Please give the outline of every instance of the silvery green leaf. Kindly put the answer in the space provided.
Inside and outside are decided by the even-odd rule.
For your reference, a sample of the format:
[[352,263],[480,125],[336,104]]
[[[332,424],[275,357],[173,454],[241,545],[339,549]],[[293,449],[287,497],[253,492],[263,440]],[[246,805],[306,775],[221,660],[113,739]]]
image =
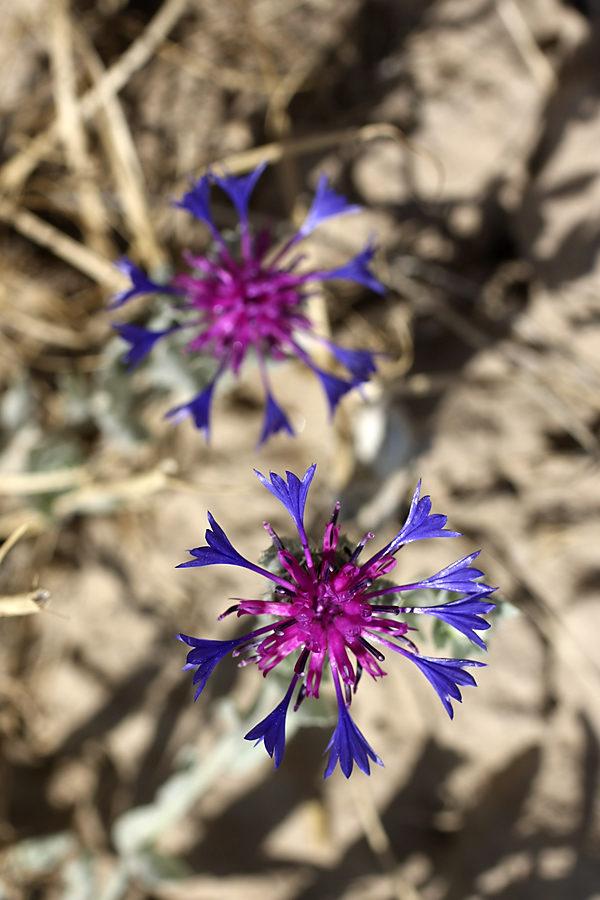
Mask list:
[[160,853],[152,848],[143,848],[128,859],[128,870],[131,876],[150,888],[165,881],[180,880],[191,876],[194,872],[184,861],[174,856]]
[[50,872],[57,868],[68,854],[73,852],[77,845],[77,840],[72,832],[65,831],[49,835],[24,840],[6,850],[5,863],[8,869],[12,869],[31,874],[42,874]]
[[63,868],[62,873],[64,886],[61,900],[94,900],[97,896],[97,886],[95,875],[93,857],[89,854],[83,854],[68,861]]

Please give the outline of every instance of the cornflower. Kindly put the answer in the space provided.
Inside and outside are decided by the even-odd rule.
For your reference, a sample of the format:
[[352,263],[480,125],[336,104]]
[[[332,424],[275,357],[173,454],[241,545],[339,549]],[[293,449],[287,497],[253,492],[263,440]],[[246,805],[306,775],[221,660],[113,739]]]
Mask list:
[[[160,340],[184,328],[194,332],[186,351],[212,354],[216,361],[216,371],[210,382],[196,397],[166,413],[177,423],[190,416],[208,440],[210,409],[215,386],[227,369],[237,375],[251,350],[257,358],[266,397],[265,411],[259,446],[280,430],[295,435],[291,423],[275,399],[267,370],[267,360],[279,361],[296,356],[317,375],[325,392],[332,417],[341,397],[368,379],[375,370],[374,352],[346,349],[315,333],[304,309],[310,283],[335,279],[350,280],[383,294],[384,289],[368,268],[376,250],[372,239],[358,255],[335,269],[301,272],[297,270],[304,257],[293,253],[297,245],[323,223],[335,217],[357,212],[361,210],[329,187],[325,175],[320,178],[311,207],[301,228],[279,249],[272,249],[272,235],[267,228],[254,237],[249,227],[248,204],[256,183],[267,165],[265,161],[246,177],[223,176],[209,173],[199,178],[175,205],[187,211],[207,226],[215,244],[211,256],[194,255],[188,250],[182,255],[193,272],[174,276],[165,286],[153,282],[125,256],[115,265],[131,279],[131,287],[114,295],[110,308],[120,307],[135,296],[154,293],[169,294],[173,301],[173,323],[157,332],[132,324],[115,324],[115,329],[130,346],[123,358],[132,371]],[[210,208],[211,185],[217,185],[231,200],[239,216],[239,256],[234,254],[215,225]],[[345,378],[320,369],[304,347],[306,337],[324,345],[349,374]]]
[[[324,777],[332,774],[338,762],[346,778],[352,773],[353,765],[370,775],[370,761],[384,765],[351,718],[350,704],[364,670],[375,680],[384,676],[384,650],[393,652],[412,662],[432,684],[449,716],[453,717],[452,700],[461,701],[460,686],[477,684],[466,668],[483,666],[483,662],[467,659],[439,658],[422,655],[407,633],[416,630],[397,617],[406,614],[432,616],[454,627],[482,649],[486,647],[478,632],[490,627],[482,617],[495,607],[487,598],[495,590],[478,580],[484,573],[471,565],[480,551],[465,556],[430,577],[407,584],[393,585],[385,577],[396,567],[396,551],[410,543],[428,538],[461,536],[445,528],[447,516],[432,513],[430,496],[420,497],[420,482],[415,490],[406,521],[395,537],[365,562],[358,561],[373,533],[366,534],[352,550],[340,543],[339,502],[326,528],[320,550],[310,547],[303,523],[307,495],[315,470],[313,464],[301,479],[287,471],[287,480],[271,472],[269,479],[256,472],[263,485],[285,506],[297,529],[301,548],[294,554],[267,523],[263,523],[273,542],[282,575],[269,570],[242,557],[209,512],[205,546],[189,550],[193,559],[181,564],[182,568],[220,564],[244,567],[269,579],[272,599],[258,600],[241,599],[218,618],[232,614],[276,617],[277,622],[264,625],[240,637],[227,640],[208,640],[180,634],[176,637],[191,647],[184,669],[195,669],[196,700],[218,662],[230,653],[235,657],[246,654],[239,666],[254,662],[265,676],[287,657],[296,658],[290,685],[278,707],[244,736],[248,741],[263,742],[277,769],[284,755],[286,715],[297,687],[294,712],[306,697],[318,698],[325,665],[328,661],[338,706],[338,722],[327,748],[330,754]],[[400,606],[402,592],[428,588],[465,595],[449,602],[423,607]]]

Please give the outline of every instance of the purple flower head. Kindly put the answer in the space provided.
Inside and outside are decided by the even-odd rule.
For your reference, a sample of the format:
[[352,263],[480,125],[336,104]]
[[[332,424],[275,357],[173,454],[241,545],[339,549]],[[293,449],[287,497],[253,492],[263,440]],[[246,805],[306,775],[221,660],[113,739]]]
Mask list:
[[[334,269],[305,272],[298,271],[302,256],[289,257],[290,251],[320,225],[333,217],[358,212],[360,207],[352,205],[328,186],[325,176],[320,178],[314,199],[305,221],[297,233],[278,251],[271,251],[271,236],[267,230],[253,237],[248,220],[248,206],[254,188],[265,167],[264,163],[245,176],[206,174],[191,184],[190,189],[175,205],[204,223],[213,238],[214,249],[210,256],[196,256],[187,251],[183,256],[193,271],[172,277],[166,286],[157,285],[124,256],[116,265],[132,281],[131,287],[116,294],[110,308],[120,307],[134,296],[152,293],[172,294],[173,327],[155,333],[133,326],[116,326],[123,338],[131,344],[124,360],[133,367],[147,356],[155,342],[176,330],[189,329],[188,352],[209,354],[216,359],[217,373],[210,387],[168,414],[176,423],[189,416],[208,439],[210,407],[215,383],[228,368],[236,375],[249,354],[257,358],[266,396],[265,414],[259,445],[278,432],[294,433],[290,423],[274,397],[268,374],[267,361],[297,357],[313,370],[321,382],[332,414],[343,395],[369,378],[375,370],[375,354],[367,350],[351,351],[324,340],[333,356],[350,374],[346,379],[317,368],[297,337],[318,340],[304,311],[310,282],[334,279],[350,280],[382,294],[383,288],[369,269],[376,249],[371,240],[362,252],[345,264]],[[240,253],[234,253],[217,228],[212,216],[210,198],[213,184],[225,193],[236,209],[240,224]]]
[[[220,617],[231,614],[269,617],[273,621],[231,641],[210,641],[179,635],[191,647],[185,668],[198,668],[194,680],[200,694],[215,664],[231,651],[234,656],[250,653],[239,665],[254,662],[265,676],[287,658],[295,662],[290,687],[276,709],[246,735],[246,739],[262,742],[278,768],[284,752],[286,718],[298,682],[294,711],[306,697],[318,698],[325,670],[330,670],[338,707],[338,722],[327,749],[331,752],[324,776],[328,777],[339,764],[344,776],[349,777],[355,765],[369,775],[370,763],[383,764],[350,717],[350,705],[363,671],[375,679],[386,676],[384,651],[392,651],[414,663],[431,683],[449,715],[453,717],[452,700],[461,701],[460,687],[476,683],[467,668],[485,665],[475,660],[438,658],[422,655],[407,634],[410,626],[400,617],[406,614],[432,616],[449,624],[485,650],[478,632],[490,627],[483,617],[495,607],[487,599],[494,589],[481,582],[482,572],[470,565],[478,554],[468,555],[420,582],[391,585],[386,577],[396,566],[395,552],[404,544],[431,537],[456,536],[444,528],[446,517],[431,512],[430,497],[419,498],[420,483],[415,493],[406,522],[390,544],[361,563],[359,559],[373,534],[366,534],[353,550],[340,537],[337,503],[318,548],[309,546],[304,523],[307,496],[316,468],[312,465],[301,479],[287,471],[285,479],[272,472],[268,478],[256,471],[261,483],[279,500],[291,516],[301,543],[284,543],[266,522],[265,526],[274,543],[274,563],[269,568],[253,564],[238,553],[210,513],[205,545],[190,551],[193,558],[180,567],[221,564],[237,566],[262,574],[270,583],[271,595],[263,600],[240,599]],[[430,588],[466,595],[448,602],[424,607],[405,607],[398,605],[402,592]],[[380,597],[392,601],[388,606],[379,602]]]

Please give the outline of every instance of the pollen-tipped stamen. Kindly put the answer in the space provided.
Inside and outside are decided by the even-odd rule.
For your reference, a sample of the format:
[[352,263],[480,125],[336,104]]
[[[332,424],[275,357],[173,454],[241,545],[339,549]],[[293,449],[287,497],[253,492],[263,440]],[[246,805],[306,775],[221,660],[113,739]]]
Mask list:
[[220,621],[239,609],[239,604],[234,604],[228,608],[228,609],[218,616],[217,621]]
[[308,660],[310,654],[310,650],[308,648],[304,648],[294,667],[294,672],[300,677],[304,677],[305,673],[306,664]]
[[358,640],[363,647],[374,657],[381,662],[385,661],[385,655],[379,651],[375,648],[361,635],[359,635]]
[[329,562],[324,565],[321,580],[323,584],[327,584],[330,581],[331,577],[335,570],[335,568],[331,562]]
[[293,618],[282,624],[278,624],[274,630],[274,634],[279,637],[283,635],[288,628],[295,624],[295,620]]
[[[241,644],[233,650],[232,657],[236,657],[247,650],[256,648],[265,640],[269,632],[274,633],[275,625],[268,625],[248,635],[248,640]],[[283,627],[284,623],[277,623],[277,627],[279,628]],[[288,621],[295,621],[292,619]]]
[[349,564],[354,564],[357,560],[362,551],[366,545],[367,542],[374,537],[374,533],[366,533],[358,544],[350,557],[348,561]]
[[263,522],[263,526],[271,538],[274,545],[279,552],[285,549],[283,544],[281,540],[277,534],[268,522]]
[[343,686],[344,690],[346,707],[350,707],[351,703],[352,693],[351,686],[345,682],[343,682]]
[[357,659],[356,668],[356,676],[353,689],[353,692],[356,693],[358,685],[362,677],[364,669],[360,662]]
[[258,662],[261,658],[257,655],[253,655],[241,660],[237,664],[237,668],[243,668],[250,664]]
[[340,509],[340,502],[336,502],[330,521],[331,524],[335,526],[337,523],[339,515]]
[[303,683],[300,688],[296,700],[296,702],[293,708],[294,712],[296,712],[307,695],[307,690],[305,684]]
[[347,592],[352,595],[354,595],[370,587],[373,583],[375,579],[369,578],[364,578],[355,584],[347,588]]

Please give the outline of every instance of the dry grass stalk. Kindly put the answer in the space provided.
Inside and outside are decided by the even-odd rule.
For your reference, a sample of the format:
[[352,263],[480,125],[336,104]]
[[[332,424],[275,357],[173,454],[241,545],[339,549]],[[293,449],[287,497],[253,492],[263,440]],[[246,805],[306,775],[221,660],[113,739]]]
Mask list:
[[[172,29],[185,10],[188,0],[166,0],[144,31],[111,68],[107,70],[101,82],[86,92],[80,100],[80,114],[84,120],[90,119],[104,103],[106,98],[118,93],[136,72],[146,64],[168,32]],[[56,120],[45,131],[34,138],[15,156],[10,159],[0,170],[0,193],[17,193],[38,164],[52,149],[59,138],[58,124]]]
[[43,318],[39,318],[14,306],[14,296],[9,296],[7,292],[0,289],[0,321],[5,325],[38,343],[45,344],[53,344],[60,347],[76,350],[84,349],[88,344],[87,338],[79,332]]
[[214,84],[229,92],[263,93],[263,82],[250,73],[242,72],[205,59],[181,45],[166,39],[157,50],[156,55],[173,65],[187,72],[197,78]]
[[58,127],[64,147],[67,162],[77,182],[82,225],[85,240],[95,252],[107,257],[114,255],[107,233],[107,218],[98,185],[96,167],[88,151],[87,142],[76,91],[76,73],[74,61],[72,28],[68,10],[68,0],[53,0],[50,9],[49,49]]
[[39,535],[45,533],[51,525],[49,518],[39,510],[27,509],[20,509],[0,516],[0,538],[8,538],[16,528],[26,527],[29,535]]
[[[392,140],[406,147],[413,153],[427,157],[438,174],[438,185],[434,195],[441,193],[444,179],[444,171],[437,157],[426,148],[409,140],[398,127],[390,123],[382,122],[360,127],[353,127],[285,141],[277,141],[231,154],[219,161],[231,174],[238,175],[246,173],[265,160],[272,164],[280,162],[285,156],[294,157],[322,152],[352,141],[361,143],[379,139]],[[210,160],[198,167],[197,174],[202,174]],[[182,181],[181,190],[185,186]]]
[[160,464],[153,470],[121,479],[117,479],[105,482],[86,483],[60,496],[53,505],[53,513],[60,518],[80,513],[109,512],[123,506],[130,506],[155,494],[179,484],[176,479],[172,479]]
[[0,219],[14,227],[21,234],[40,246],[45,247],[96,282],[114,291],[124,288],[127,281],[106,258],[65,234],[57,228],[28,211],[21,208],[11,200],[5,199],[0,202]]
[[[267,132],[278,141],[285,141],[289,136],[291,128],[291,121],[287,112],[287,106],[294,94],[278,95],[278,87],[283,80],[278,71],[275,56],[271,47],[263,37],[263,31],[256,24],[253,12],[247,0],[230,0],[237,10],[243,29],[252,48],[262,76],[263,90],[268,98],[266,121]],[[284,153],[280,161],[279,181],[287,212],[291,215],[299,187],[297,170],[292,158]],[[295,94],[296,81],[292,86]]]
[[[126,117],[116,94],[103,92],[98,124],[100,136],[104,144],[115,180],[126,221],[133,238],[132,256],[142,261],[148,268],[166,264],[166,255],[156,237],[147,200],[146,183]],[[106,74],[101,60],[91,43],[83,32],[79,30],[77,37],[88,70],[96,86],[102,84]]]

